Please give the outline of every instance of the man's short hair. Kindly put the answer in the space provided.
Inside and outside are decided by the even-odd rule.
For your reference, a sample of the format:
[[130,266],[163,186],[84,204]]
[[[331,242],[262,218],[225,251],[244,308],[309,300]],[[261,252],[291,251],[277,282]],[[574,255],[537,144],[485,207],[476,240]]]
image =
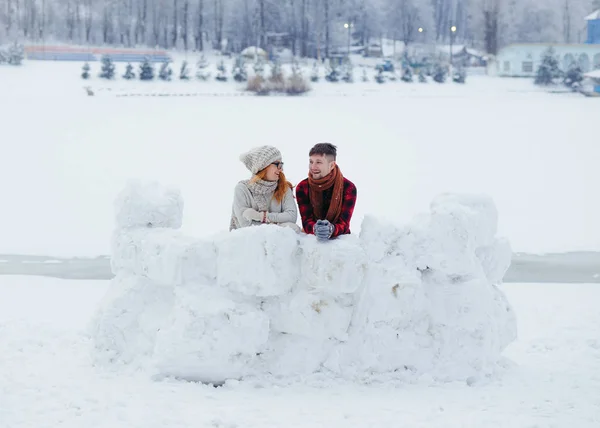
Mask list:
[[309,153],[309,156],[318,155],[322,155],[331,156],[335,161],[337,154],[337,148],[335,145],[328,143],[319,143],[312,147]]

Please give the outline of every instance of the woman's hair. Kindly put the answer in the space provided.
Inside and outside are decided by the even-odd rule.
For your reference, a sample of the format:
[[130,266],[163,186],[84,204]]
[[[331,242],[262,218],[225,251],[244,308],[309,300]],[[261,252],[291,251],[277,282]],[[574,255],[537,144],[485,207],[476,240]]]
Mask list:
[[[282,170],[279,175],[278,183],[275,191],[273,197],[277,202],[281,203],[284,197],[288,187],[291,189],[294,187],[286,178]],[[264,180],[266,176],[266,168],[262,169],[264,170],[259,171],[256,175],[252,177],[251,182],[256,182],[260,180]]]

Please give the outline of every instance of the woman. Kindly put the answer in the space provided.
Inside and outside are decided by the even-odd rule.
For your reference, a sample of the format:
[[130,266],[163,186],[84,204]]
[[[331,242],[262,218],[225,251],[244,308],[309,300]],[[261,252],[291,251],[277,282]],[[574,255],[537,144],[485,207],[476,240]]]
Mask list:
[[251,150],[241,155],[240,159],[253,175],[251,179],[240,181],[235,187],[230,230],[266,223],[271,223],[289,227],[299,232],[300,228],[296,225],[297,217],[297,208],[292,191],[293,185],[287,181],[282,169],[283,165],[281,153],[277,148],[265,145]]

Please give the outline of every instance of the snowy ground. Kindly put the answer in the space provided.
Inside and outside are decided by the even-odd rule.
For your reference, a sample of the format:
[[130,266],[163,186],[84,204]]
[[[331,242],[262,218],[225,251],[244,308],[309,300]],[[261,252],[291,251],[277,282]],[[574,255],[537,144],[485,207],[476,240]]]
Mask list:
[[588,284],[512,284],[503,286],[518,316],[520,338],[504,353],[512,360],[503,376],[488,383],[471,386],[464,384],[433,384],[426,379],[414,384],[402,384],[387,376],[359,384],[340,383],[323,375],[281,384],[257,380],[230,383],[221,388],[172,380],[154,381],[143,373],[102,372],[91,366],[87,341],[82,332],[109,283],[102,281],[71,281],[35,277],[1,276],[0,284],[0,426],[9,428],[74,427],[220,427],[225,428],[326,426],[331,427],[529,427],[597,427],[600,422],[600,313],[597,309],[600,287]]
[[[536,253],[600,249],[600,204],[594,196],[600,177],[600,147],[593,132],[599,102],[574,94],[550,94],[538,91],[530,81],[474,76],[465,85],[449,84],[362,83],[348,84],[317,83],[309,95],[301,98],[236,96],[244,93],[232,82],[183,82],[155,83],[117,81],[110,83],[94,78],[86,83],[79,77],[81,64],[29,61],[22,67],[0,67],[0,115],[2,122],[0,177],[4,210],[0,214],[0,254],[32,254],[54,256],[97,256],[109,253],[109,238],[114,226],[113,200],[128,178],[149,178],[180,187],[185,200],[184,231],[200,237],[228,227],[233,186],[248,175],[237,155],[251,146],[268,143],[283,150],[288,178],[295,183],[306,177],[307,151],[315,142],[330,141],[339,146],[339,160],[343,173],[356,183],[360,193],[351,230],[358,233],[364,214],[373,214],[403,223],[425,210],[438,192],[483,192],[493,197],[500,213],[500,234],[509,237],[515,251]],[[117,96],[125,94],[197,94],[183,97]],[[83,86],[89,85],[97,95],[87,96]]]

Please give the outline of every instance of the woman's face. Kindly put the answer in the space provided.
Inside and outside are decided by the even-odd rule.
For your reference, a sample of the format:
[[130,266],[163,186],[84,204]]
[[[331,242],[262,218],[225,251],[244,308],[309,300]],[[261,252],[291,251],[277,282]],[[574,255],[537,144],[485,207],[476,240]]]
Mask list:
[[278,161],[269,165],[266,169],[266,174],[265,179],[268,181],[278,181],[280,173],[283,167],[283,162]]

